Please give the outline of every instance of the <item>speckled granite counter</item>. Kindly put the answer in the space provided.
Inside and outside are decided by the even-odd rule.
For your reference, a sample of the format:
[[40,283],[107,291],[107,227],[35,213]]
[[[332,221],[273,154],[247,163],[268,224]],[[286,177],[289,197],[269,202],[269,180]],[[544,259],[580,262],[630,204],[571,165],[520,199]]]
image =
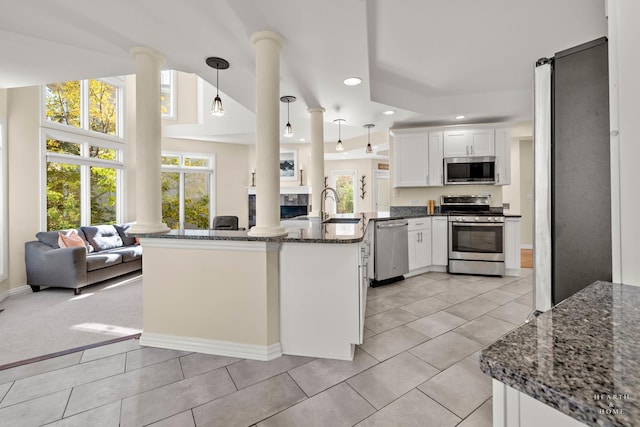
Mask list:
[[482,351],[480,361],[482,371],[493,378],[554,408],[588,425],[595,426],[627,426],[640,425],[640,287],[602,282],[596,282],[525,325],[508,334]]

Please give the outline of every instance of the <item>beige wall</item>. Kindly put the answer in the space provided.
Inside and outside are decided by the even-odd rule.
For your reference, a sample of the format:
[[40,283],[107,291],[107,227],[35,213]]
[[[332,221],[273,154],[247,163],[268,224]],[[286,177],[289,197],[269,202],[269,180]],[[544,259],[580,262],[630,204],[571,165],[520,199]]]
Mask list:
[[[4,89],[0,89],[0,123],[6,124],[7,114],[7,102],[8,90]],[[9,283],[7,278],[0,278],[0,302],[6,296],[9,289]],[[0,177],[0,185],[4,186],[6,183],[4,173],[8,178],[8,172],[0,166]],[[4,245],[6,240],[7,246],[8,244],[9,236],[4,234],[4,229],[0,229],[0,245]],[[8,248],[3,246],[0,250],[0,257],[3,257],[7,256],[7,263],[8,261]],[[6,153],[6,145],[3,145],[1,154]],[[5,272],[9,270],[9,265],[5,265]]]
[[520,153],[519,166],[521,179],[520,180],[520,211],[522,216],[521,221],[521,245],[528,246],[532,247],[533,243],[534,225],[533,221],[534,203],[534,165],[533,140],[520,140]]
[[24,245],[26,241],[35,240],[35,235],[40,229],[41,196],[40,191],[40,177],[41,173],[39,133],[40,93],[39,87],[27,87],[8,90],[7,104],[8,156],[8,168],[9,242],[9,276],[7,280],[9,289],[20,287],[26,284],[26,274],[24,260]]
[[511,143],[511,184],[503,186],[503,203],[508,203],[509,207],[508,211],[504,211],[510,214],[521,214],[520,197],[520,171],[519,167],[520,163],[520,141],[512,138]]

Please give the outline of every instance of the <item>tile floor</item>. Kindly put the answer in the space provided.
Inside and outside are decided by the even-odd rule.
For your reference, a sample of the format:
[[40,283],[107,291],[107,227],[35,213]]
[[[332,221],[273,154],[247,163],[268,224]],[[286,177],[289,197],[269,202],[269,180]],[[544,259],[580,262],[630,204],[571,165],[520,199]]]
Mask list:
[[478,368],[479,350],[523,322],[530,313],[532,281],[531,270],[523,270],[522,277],[496,278],[428,273],[391,285],[369,289],[365,342],[358,347],[353,362],[285,356],[268,363],[138,346],[138,340],[129,340],[0,371],[0,426],[177,426],[279,426],[453,426],[470,427],[491,426],[491,381]]

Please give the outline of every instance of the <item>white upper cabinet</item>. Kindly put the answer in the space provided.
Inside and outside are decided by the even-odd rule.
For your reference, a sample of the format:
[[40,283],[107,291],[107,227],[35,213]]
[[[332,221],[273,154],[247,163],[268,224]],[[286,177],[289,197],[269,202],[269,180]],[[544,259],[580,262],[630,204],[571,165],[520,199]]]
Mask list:
[[429,181],[428,172],[429,165],[428,134],[424,129],[420,131],[404,132],[394,132],[394,156],[392,165],[394,177],[394,183],[395,187],[416,187],[427,186]]
[[458,157],[481,156],[491,156],[495,155],[494,138],[494,129],[486,129],[468,130],[458,129],[444,130],[444,157]]
[[443,131],[436,131],[434,132],[429,132],[428,135],[429,166],[428,175],[429,186],[444,186],[443,153]]
[[509,185],[511,176],[511,147],[510,128],[500,128],[495,130],[495,144],[496,166],[497,171],[496,176],[496,185]]

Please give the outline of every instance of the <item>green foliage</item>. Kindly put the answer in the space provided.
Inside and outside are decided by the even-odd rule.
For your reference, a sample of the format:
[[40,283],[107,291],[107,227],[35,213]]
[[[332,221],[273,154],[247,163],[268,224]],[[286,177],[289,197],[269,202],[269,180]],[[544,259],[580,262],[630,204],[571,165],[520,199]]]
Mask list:
[[336,211],[338,214],[349,213],[354,213],[354,194],[353,177],[349,175],[342,175],[336,178],[336,192],[338,196],[339,200],[336,207]]

